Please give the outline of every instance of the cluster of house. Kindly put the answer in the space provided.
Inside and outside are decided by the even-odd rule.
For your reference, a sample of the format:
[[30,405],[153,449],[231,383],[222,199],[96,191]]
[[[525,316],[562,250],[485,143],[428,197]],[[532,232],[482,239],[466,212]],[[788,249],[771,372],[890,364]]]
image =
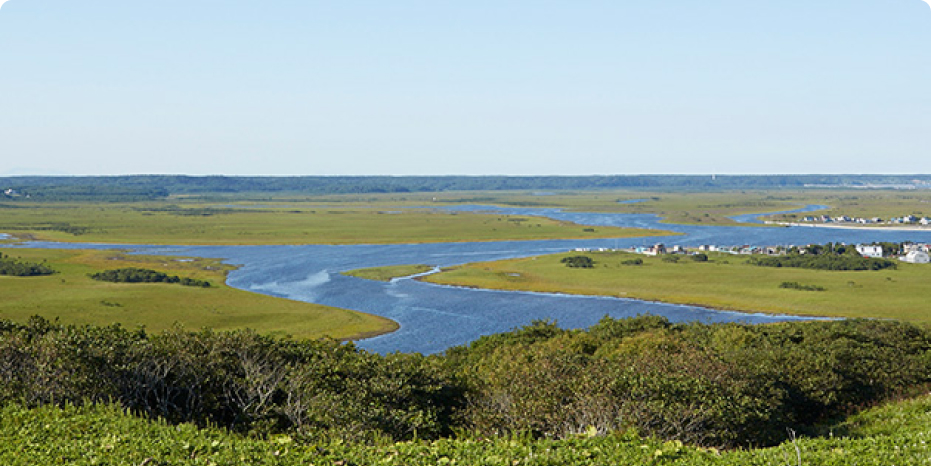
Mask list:
[[789,247],[781,246],[764,246],[764,247],[745,245],[741,246],[725,246],[703,245],[696,248],[689,248],[677,245],[668,247],[661,243],[650,246],[639,246],[626,249],[594,248],[576,248],[573,252],[611,252],[616,251],[629,252],[653,256],[662,255],[681,254],[685,255],[694,254],[705,252],[722,252],[732,254],[755,254],[778,255],[784,254],[788,251]]
[[919,263],[924,264],[931,263],[931,245],[927,244],[909,243],[902,245],[904,255],[899,257],[900,260],[911,263]]
[[3,191],[4,192],[2,193],[8,197],[16,197],[21,196],[19,192],[11,188],[10,188]]
[[[749,245],[729,246],[702,245],[695,248],[688,248],[676,245],[668,247],[661,243],[650,246],[642,246],[625,249],[595,248],[575,248],[574,252],[611,252],[618,251],[629,252],[653,256],[671,254],[695,254],[707,252],[721,252],[730,254],[749,255],[768,255],[773,256],[786,254],[791,250],[796,249],[801,254],[805,254],[809,246],[753,246]],[[931,263],[931,244],[923,243],[902,243],[901,248],[901,255],[895,256],[902,261],[912,263]],[[864,257],[873,258],[881,258],[885,257],[882,246],[861,244],[855,246],[858,253]]]
[[931,225],[931,218],[927,217],[917,217],[913,215],[908,215],[901,217],[895,217],[885,221],[881,218],[877,217],[869,218],[841,216],[833,217],[825,215],[819,216],[807,216],[802,219],[803,222],[810,223],[843,223],[866,224],[888,224],[911,225]]

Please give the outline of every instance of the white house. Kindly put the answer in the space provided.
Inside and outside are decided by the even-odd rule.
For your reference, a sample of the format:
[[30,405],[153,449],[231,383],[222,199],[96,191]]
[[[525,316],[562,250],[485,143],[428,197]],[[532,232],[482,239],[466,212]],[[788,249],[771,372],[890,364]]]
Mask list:
[[900,260],[902,260],[906,262],[920,264],[924,264],[931,263],[931,256],[926,252],[918,250],[910,252]]
[[883,254],[882,247],[877,245],[857,245],[856,249],[858,253],[865,257],[872,258],[882,258]]

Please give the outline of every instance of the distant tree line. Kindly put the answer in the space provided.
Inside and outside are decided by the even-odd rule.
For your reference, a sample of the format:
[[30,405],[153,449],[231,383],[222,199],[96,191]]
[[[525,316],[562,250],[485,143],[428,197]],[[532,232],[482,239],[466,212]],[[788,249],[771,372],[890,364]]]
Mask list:
[[824,421],[899,396],[925,391],[931,379],[931,330],[892,321],[855,320],[764,325],[722,324],[673,324],[661,317],[646,316],[619,320],[606,318],[587,330],[563,330],[551,322],[539,322],[511,332],[492,335],[434,356],[395,353],[381,357],[335,341],[298,341],[262,336],[249,331],[226,332],[173,330],[152,335],[119,327],[62,326],[37,317],[22,325],[0,320],[0,403],[31,405],[119,401],[129,411],[174,422],[193,422],[256,435],[287,433],[297,439],[339,438],[354,441],[437,439],[465,431],[481,436],[523,436],[561,438],[593,431],[605,433],[634,429],[644,435],[713,447],[741,447],[776,444],[785,439],[787,427],[804,433]]
[[[44,183],[32,185],[16,185],[15,189],[20,195],[8,199],[20,202],[51,201],[88,201],[111,202],[130,202],[165,199],[169,194],[168,190],[160,187],[130,186],[115,185],[101,179],[99,183],[89,184],[73,184],[64,182],[64,178],[55,183],[56,178],[47,179]],[[18,180],[14,178],[7,181]]]
[[123,268],[119,269],[108,270],[89,275],[95,280],[120,283],[166,283],[207,288],[211,286],[209,281],[185,277],[173,276],[164,273],[149,269],[137,268]]
[[175,194],[293,193],[319,194],[364,193],[392,193],[458,191],[609,189],[657,189],[672,190],[798,188],[807,186],[909,184],[917,181],[931,182],[931,175],[722,175],[714,177],[707,175],[618,175],[596,176],[353,176],[259,177],[157,175],[133,176],[89,177],[12,177],[0,178],[0,187],[14,188],[23,195],[16,199],[50,200],[99,200],[126,201],[159,199]]
[[25,277],[30,276],[41,276],[54,274],[55,270],[43,263],[36,263],[15,259],[0,252],[0,275]]

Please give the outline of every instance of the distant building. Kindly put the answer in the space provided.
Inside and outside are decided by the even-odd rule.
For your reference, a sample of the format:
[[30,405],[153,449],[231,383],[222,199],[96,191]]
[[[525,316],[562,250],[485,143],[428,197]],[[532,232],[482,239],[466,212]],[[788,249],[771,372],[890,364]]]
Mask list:
[[649,255],[659,255],[666,254],[666,250],[665,246],[661,243],[659,243],[648,249],[644,251],[644,254]]
[[915,250],[910,252],[900,260],[902,260],[906,262],[920,264],[924,264],[931,263],[931,256],[926,252],[919,250]]
[[864,257],[873,258],[883,258],[883,251],[881,246],[875,245],[856,245],[856,251]]
[[903,242],[902,247],[903,252],[907,254],[907,253],[915,251],[919,251],[923,250],[922,245],[913,243],[904,243]]

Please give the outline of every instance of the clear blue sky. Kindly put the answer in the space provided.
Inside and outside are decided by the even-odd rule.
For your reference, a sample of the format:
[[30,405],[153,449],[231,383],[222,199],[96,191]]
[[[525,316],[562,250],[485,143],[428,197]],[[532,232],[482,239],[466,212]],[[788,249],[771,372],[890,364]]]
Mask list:
[[146,173],[254,175],[447,174],[842,173],[931,173],[931,7],[919,0],[494,1],[208,0],[115,1],[10,0],[0,8],[0,174],[127,174]]

